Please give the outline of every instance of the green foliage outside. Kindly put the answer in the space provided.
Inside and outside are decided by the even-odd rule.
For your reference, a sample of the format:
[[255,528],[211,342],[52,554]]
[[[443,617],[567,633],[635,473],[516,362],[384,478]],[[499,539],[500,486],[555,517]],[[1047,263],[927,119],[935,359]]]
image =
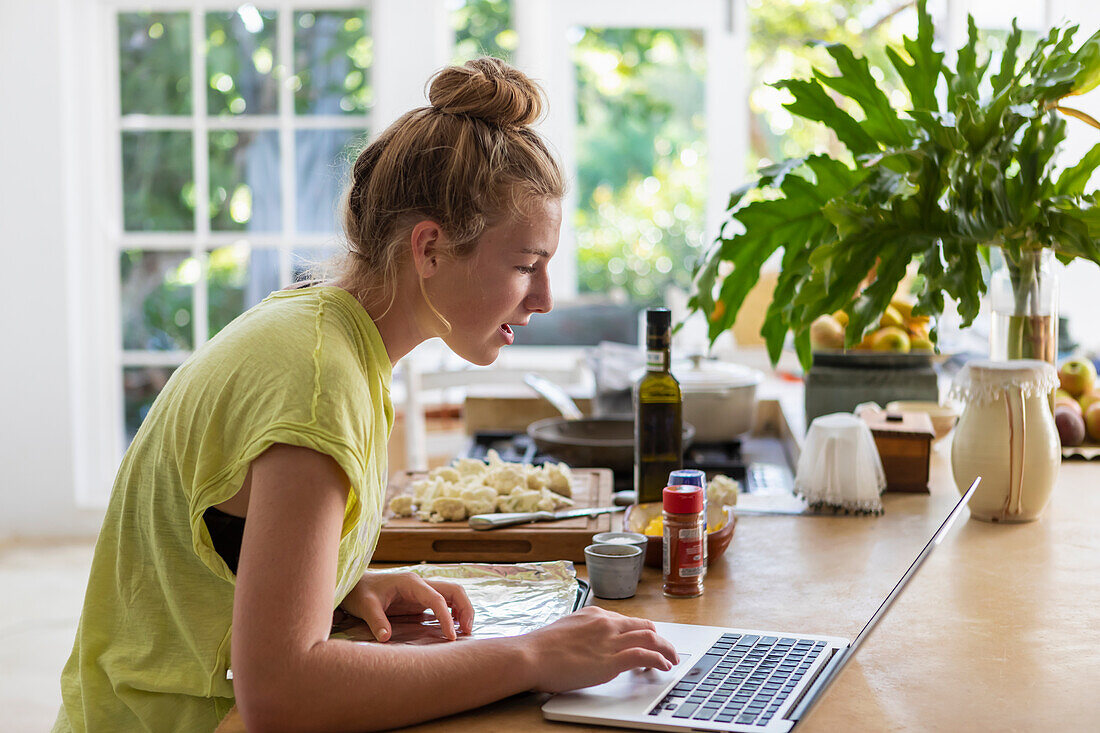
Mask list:
[[[845,342],[852,347],[877,323],[911,262],[920,262],[920,287],[914,314],[935,316],[943,311],[945,295],[957,300],[964,327],[976,317],[985,285],[981,267],[993,245],[1001,248],[1012,275],[1026,292],[1035,285],[1030,253],[1049,247],[1064,261],[1081,256],[1100,264],[1100,192],[1084,192],[1089,178],[1100,163],[1100,144],[1060,174],[1053,163],[1066,126],[1063,115],[1078,117],[1100,128],[1100,123],[1063,105],[1064,98],[1089,91],[1100,83],[1100,32],[1074,49],[1076,27],[1056,28],[1029,49],[1022,48],[1022,34],[1013,25],[998,63],[980,51],[979,34],[971,18],[968,37],[953,69],[935,47],[931,18],[920,0],[918,32],[900,47],[883,49],[907,91],[907,104],[899,110],[879,85],[867,61],[841,43],[827,47],[839,73],[814,68],[812,79],[787,79],[778,84],[794,97],[786,106],[791,113],[828,127],[846,149],[845,155],[814,154],[763,167],[758,178],[730,196],[731,220],[697,272],[692,306],[707,314],[712,340],[731,325],[766,260],[782,249],[781,273],[762,331],[774,363],[790,331],[803,367],[811,365],[809,326],[817,317],[844,309],[850,316]],[[833,101],[839,96],[859,108],[859,120]],[[747,193],[759,196],[741,207]]]
[[489,56],[512,62],[518,43],[518,37],[512,26],[512,0],[464,0],[451,12],[451,24],[455,34],[453,62],[459,64],[481,56]]

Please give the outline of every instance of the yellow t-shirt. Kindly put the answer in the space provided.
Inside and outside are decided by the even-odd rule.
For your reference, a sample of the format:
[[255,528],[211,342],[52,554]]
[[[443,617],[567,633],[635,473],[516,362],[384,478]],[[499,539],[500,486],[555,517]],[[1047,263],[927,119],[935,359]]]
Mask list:
[[77,636],[61,678],[63,704],[53,731],[212,731],[234,702],[232,684],[227,680],[235,577],[214,549],[202,516],[206,509],[233,496],[241,486],[251,461],[276,442],[307,447],[333,456],[351,483],[339,549],[337,586],[333,591],[334,609],[362,575],[375,546],[380,528],[386,469],[386,445],[394,416],[390,395],[391,365],[377,329],[360,304],[347,292],[331,286],[276,292],[234,321],[178,368],[157,398],[121,464],[97,544]]

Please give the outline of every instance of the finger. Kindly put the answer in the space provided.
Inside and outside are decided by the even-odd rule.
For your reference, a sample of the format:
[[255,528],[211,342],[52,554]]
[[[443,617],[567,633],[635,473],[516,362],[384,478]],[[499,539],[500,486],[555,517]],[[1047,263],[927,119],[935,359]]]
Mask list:
[[623,649],[637,648],[657,652],[674,665],[679,663],[679,658],[674,646],[654,631],[647,629],[640,629],[623,634],[617,639],[622,645]]
[[377,597],[372,595],[364,598],[362,606],[362,619],[369,627],[377,640],[384,642],[390,638],[392,632],[390,623],[380,602]]
[[429,585],[443,596],[447,601],[457,622],[460,629],[467,634],[472,632],[475,613],[473,606],[465,590],[461,585],[444,581],[428,581]]
[[426,582],[416,589],[415,597],[418,602],[422,603],[424,608],[428,608],[432,610],[439,621],[442,630],[447,639],[452,640],[458,639],[450,609],[446,599]]
[[655,651],[635,647],[617,653],[613,657],[620,671],[639,668],[649,668],[670,671],[674,665],[670,660],[663,655]]

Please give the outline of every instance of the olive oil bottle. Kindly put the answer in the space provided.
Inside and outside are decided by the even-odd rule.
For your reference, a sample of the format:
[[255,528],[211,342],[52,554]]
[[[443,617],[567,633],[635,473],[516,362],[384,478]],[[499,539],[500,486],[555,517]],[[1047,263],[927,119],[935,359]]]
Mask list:
[[635,415],[635,487],[638,503],[660,502],[670,472],[682,468],[682,400],[680,386],[670,371],[671,315],[667,308],[649,308],[646,313],[646,371],[635,387],[634,399]]

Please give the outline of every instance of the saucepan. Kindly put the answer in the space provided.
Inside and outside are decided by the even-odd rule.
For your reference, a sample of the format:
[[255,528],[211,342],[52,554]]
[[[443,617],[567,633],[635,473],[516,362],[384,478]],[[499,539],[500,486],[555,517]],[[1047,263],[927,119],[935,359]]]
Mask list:
[[[563,416],[539,420],[528,425],[527,433],[539,451],[575,467],[605,467],[617,472],[630,472],[634,465],[634,422],[630,419],[615,418],[569,417]],[[580,411],[561,387],[537,375],[526,375],[525,381],[566,415],[581,415]],[[683,423],[682,441],[685,450],[690,446],[696,432],[692,425]]]

